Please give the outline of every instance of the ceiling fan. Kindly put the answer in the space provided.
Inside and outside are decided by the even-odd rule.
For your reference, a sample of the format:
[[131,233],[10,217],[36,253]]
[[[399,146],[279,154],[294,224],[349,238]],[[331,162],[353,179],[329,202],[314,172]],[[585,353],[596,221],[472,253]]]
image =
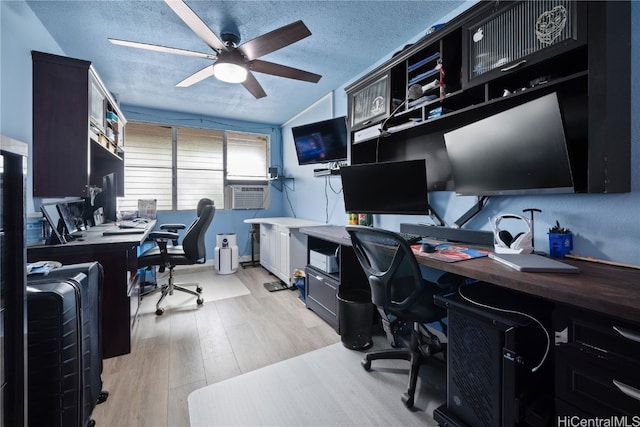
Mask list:
[[213,76],[221,80],[232,83],[240,83],[256,98],[266,97],[266,93],[254,76],[252,72],[257,72],[287,78],[316,83],[320,80],[321,76],[307,71],[258,59],[262,56],[287,46],[311,35],[311,33],[304,23],[300,20],[284,26],[239,45],[240,38],[234,34],[222,34],[220,39],[214,33],[183,0],[164,0],[170,7],[214,52],[210,53],[204,53],[188,50],[144,43],[109,38],[110,42],[119,45],[186,56],[198,57],[214,61],[214,63],[198,71],[177,84],[176,87],[187,87]]

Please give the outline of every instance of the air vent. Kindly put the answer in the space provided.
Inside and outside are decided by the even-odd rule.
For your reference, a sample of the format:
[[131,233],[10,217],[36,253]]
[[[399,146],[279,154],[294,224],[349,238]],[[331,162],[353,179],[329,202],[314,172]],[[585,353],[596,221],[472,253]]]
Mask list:
[[265,209],[269,208],[269,185],[231,185],[226,187],[227,191],[226,200],[231,209]]

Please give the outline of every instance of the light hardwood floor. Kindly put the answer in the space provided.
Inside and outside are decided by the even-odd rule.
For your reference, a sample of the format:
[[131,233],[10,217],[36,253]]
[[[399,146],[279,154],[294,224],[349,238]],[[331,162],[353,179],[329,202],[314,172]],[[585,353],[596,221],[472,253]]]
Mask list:
[[[194,300],[182,307],[169,309],[161,316],[154,315],[157,296],[146,298],[143,302],[139,319],[133,330],[131,354],[104,360],[103,376],[104,388],[110,392],[109,400],[93,409],[93,417],[98,427],[111,426],[123,427],[134,426],[172,427],[189,426],[187,398],[193,390],[341,341],[336,332],[303,304],[298,298],[298,291],[285,290],[276,292],[267,292],[262,283],[277,280],[261,267],[241,268],[235,273],[250,291],[249,295],[215,301],[206,301],[207,283],[203,283],[205,304],[198,308]],[[215,280],[216,273],[211,269],[211,281]]]

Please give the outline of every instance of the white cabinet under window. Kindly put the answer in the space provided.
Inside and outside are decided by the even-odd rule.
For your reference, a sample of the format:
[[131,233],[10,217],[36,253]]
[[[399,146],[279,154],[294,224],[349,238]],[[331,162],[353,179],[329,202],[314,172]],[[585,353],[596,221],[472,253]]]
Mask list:
[[299,232],[299,228],[323,224],[315,222],[296,218],[279,217],[277,218],[254,218],[245,220],[245,223],[260,224],[260,264],[289,286],[292,282],[293,270],[298,269],[304,269],[307,263],[307,236]]

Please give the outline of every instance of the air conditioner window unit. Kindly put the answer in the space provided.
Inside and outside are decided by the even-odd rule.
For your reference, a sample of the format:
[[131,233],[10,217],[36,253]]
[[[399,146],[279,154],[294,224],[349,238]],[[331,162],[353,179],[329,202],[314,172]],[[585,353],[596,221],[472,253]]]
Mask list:
[[269,185],[230,185],[226,187],[226,199],[231,209],[265,209],[269,208]]

